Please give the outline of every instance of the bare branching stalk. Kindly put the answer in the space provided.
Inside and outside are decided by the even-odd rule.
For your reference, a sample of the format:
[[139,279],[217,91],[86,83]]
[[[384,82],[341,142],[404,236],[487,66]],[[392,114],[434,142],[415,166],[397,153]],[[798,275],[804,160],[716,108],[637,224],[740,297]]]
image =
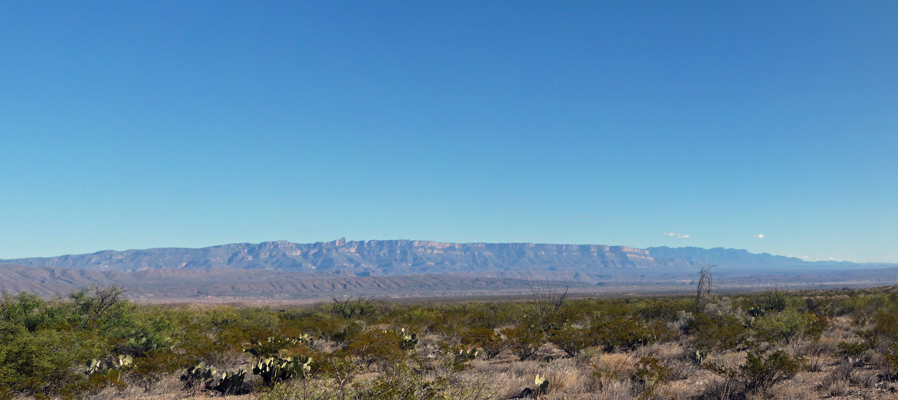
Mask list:
[[700,272],[700,278],[697,287],[697,295],[695,304],[696,310],[700,312],[703,311],[705,307],[712,297],[712,275],[711,270],[717,266],[715,265],[709,265],[701,268]]
[[547,317],[555,314],[563,305],[570,288],[571,283],[571,279],[566,279],[561,287],[554,286],[552,281],[544,280],[535,280],[527,273],[527,278],[532,294],[534,302],[541,317]]

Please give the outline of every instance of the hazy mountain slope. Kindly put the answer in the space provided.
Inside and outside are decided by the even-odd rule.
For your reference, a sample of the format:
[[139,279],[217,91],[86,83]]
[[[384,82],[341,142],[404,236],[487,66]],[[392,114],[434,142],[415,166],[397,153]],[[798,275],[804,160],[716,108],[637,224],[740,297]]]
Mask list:
[[[95,285],[105,286],[116,285],[127,289],[129,297],[150,301],[165,301],[177,299],[229,298],[278,299],[310,299],[349,295],[380,296],[449,296],[479,294],[514,294],[529,293],[531,282],[523,279],[471,277],[448,275],[422,275],[366,277],[314,274],[285,271],[222,269],[198,270],[180,270],[162,269],[133,272],[108,271],[104,272],[50,267],[31,267],[7,264],[0,266],[0,291],[9,293],[30,292],[45,296],[59,295]],[[575,282],[544,283],[540,285],[569,285],[580,290],[594,286]]]

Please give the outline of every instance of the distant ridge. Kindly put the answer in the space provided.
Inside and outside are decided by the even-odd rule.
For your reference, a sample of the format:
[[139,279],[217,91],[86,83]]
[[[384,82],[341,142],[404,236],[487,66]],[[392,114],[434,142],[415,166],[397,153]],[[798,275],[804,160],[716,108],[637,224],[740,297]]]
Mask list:
[[655,247],[644,249],[622,246],[518,243],[448,243],[429,241],[395,240],[348,241],[341,239],[335,241],[304,244],[282,241],[229,244],[196,249],[184,248],[165,248],[119,251],[110,250],[87,254],[42,258],[0,260],[1,263],[98,271],[122,271],[129,272],[164,269],[202,270],[219,269],[268,270],[354,276],[384,276],[426,274],[462,274],[486,276],[512,276],[531,271],[562,271],[571,273],[600,274],[610,270],[664,269],[686,271],[695,266],[718,265],[722,267],[750,267],[755,269],[792,267],[801,268],[841,268],[862,264],[825,262],[806,262],[796,258],[763,254],[754,254],[744,250],[717,248],[712,249]]
[[557,268],[588,271],[598,268],[646,268],[658,266],[646,250],[621,246],[512,243],[499,244],[481,243],[447,243],[428,241],[394,240],[348,241],[341,239],[335,241],[306,244],[277,241],[257,244],[241,243],[195,249],[181,248],[167,248],[119,251],[101,251],[96,253],[45,258],[27,258],[0,261],[4,263],[31,266],[45,266],[102,271],[137,271],[151,269],[187,269],[200,270],[225,268],[248,269],[267,269],[300,272],[312,272],[363,276],[447,273],[468,273],[482,271],[520,271],[530,268],[546,269]]
[[651,247],[646,249],[656,258],[661,259],[679,259],[688,260],[693,263],[715,265],[745,265],[768,264],[788,264],[805,263],[800,258],[773,255],[766,253],[757,254],[748,252],[747,250],[733,249],[727,249],[720,247],[709,249],[694,247],[690,247],[672,248],[663,246],[661,247]]

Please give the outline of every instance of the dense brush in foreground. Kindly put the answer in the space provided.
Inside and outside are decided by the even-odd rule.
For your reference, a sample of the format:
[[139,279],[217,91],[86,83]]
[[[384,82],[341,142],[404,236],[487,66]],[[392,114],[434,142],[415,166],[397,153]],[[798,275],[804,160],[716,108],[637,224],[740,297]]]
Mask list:
[[403,304],[347,298],[305,309],[275,310],[265,308],[193,306],[142,306],[123,300],[121,288],[103,287],[80,291],[51,301],[27,293],[3,295],[0,305],[0,398],[168,398],[233,396],[264,399],[499,399],[522,398],[563,399],[732,399],[893,398],[898,376],[898,291],[894,287],[869,290],[791,293],[772,291],[753,296],[719,297],[705,291],[693,298],[589,300],[564,301],[563,295],[547,292],[538,293],[531,302]]

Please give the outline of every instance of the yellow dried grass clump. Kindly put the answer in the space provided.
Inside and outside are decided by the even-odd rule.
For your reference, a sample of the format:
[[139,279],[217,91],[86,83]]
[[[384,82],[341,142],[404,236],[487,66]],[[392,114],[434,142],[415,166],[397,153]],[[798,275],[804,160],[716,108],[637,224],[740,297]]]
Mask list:
[[602,355],[594,368],[597,376],[602,379],[628,380],[630,375],[632,375],[635,371],[637,360],[631,354],[613,353]]

